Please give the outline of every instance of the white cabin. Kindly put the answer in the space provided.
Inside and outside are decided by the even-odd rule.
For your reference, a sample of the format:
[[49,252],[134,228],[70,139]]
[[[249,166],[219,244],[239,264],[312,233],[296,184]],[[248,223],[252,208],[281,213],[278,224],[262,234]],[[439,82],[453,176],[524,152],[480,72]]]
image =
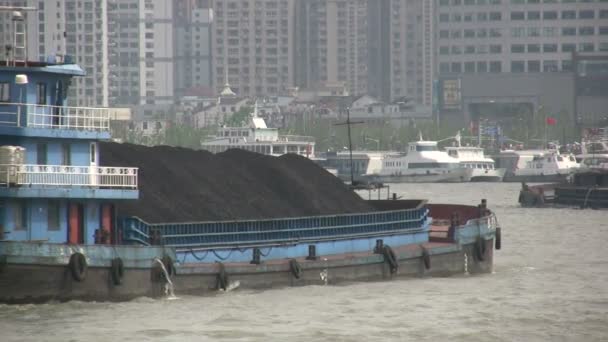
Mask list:
[[263,118],[257,116],[257,103],[254,112],[250,115],[247,126],[237,127],[231,127],[223,126],[219,128],[216,136],[206,141],[202,142],[202,148],[213,153],[219,153],[234,148],[242,149],[267,155],[278,156],[290,153],[298,154],[310,158],[314,157],[315,153],[315,142],[314,138],[310,136],[280,135],[277,128],[268,128]]

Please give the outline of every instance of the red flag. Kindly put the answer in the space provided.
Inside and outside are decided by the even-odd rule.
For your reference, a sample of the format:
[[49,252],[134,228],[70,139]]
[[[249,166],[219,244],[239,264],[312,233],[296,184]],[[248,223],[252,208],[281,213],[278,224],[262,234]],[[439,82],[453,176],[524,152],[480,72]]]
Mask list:
[[556,125],[556,119],[552,117],[547,117],[546,120],[546,124],[549,125],[553,126]]

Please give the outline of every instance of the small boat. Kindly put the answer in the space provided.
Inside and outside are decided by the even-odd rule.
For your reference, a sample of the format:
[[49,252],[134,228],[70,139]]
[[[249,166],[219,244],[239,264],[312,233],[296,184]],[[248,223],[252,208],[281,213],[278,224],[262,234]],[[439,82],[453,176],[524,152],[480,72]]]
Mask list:
[[421,139],[420,141],[412,142],[408,144],[407,154],[392,154],[384,155],[380,169],[373,173],[365,175],[367,178],[377,182],[390,183],[419,183],[442,182],[466,182],[470,181],[473,173],[473,169],[463,167],[461,163],[444,151],[439,150],[436,141],[425,141]]
[[580,165],[572,154],[561,154],[556,150],[524,150],[520,151],[506,150],[501,152],[496,158],[497,167],[506,168],[506,172],[503,180],[506,182],[557,182],[564,181],[578,169]]

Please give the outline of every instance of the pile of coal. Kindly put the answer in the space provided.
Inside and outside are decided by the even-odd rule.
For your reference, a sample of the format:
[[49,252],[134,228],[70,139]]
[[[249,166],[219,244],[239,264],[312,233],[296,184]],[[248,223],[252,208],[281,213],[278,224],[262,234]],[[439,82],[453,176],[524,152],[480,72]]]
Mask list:
[[150,223],[208,221],[289,217],[357,213],[374,211],[373,207],[348,188],[344,183],[311,160],[291,153],[280,157],[273,157],[237,149],[233,149],[215,155],[210,152],[165,146],[148,147],[139,145],[104,142],[100,144],[100,165],[105,166],[139,167],[139,200],[120,201],[116,205],[119,216],[136,216]]

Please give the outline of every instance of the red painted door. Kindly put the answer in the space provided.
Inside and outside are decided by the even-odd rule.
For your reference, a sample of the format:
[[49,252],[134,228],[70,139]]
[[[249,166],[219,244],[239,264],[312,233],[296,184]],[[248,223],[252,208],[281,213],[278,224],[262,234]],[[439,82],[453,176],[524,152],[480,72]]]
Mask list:
[[105,234],[103,234],[109,238],[104,242],[107,244],[111,244],[113,235],[113,227],[112,225],[113,221],[112,216],[113,208],[112,204],[102,204],[101,211],[101,227]]
[[83,210],[82,205],[75,203],[69,204],[68,221],[68,242],[75,244],[80,244],[84,243],[83,224]]

